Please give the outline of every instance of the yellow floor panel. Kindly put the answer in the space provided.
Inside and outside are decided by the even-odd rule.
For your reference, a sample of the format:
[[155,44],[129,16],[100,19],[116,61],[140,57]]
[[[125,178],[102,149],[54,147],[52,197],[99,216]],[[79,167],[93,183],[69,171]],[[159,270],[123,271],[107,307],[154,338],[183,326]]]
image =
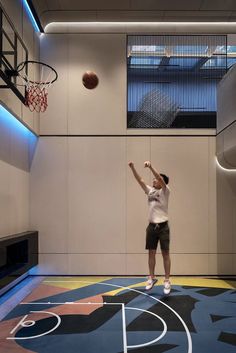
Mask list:
[[[58,287],[73,289],[85,287],[93,283],[97,283],[109,280],[116,277],[108,276],[73,276],[71,277],[46,277],[43,283]],[[236,288],[236,278],[235,281],[224,279],[225,280],[215,278],[191,277],[176,277],[174,276],[170,278],[173,285],[204,287],[219,288],[232,289]],[[144,286],[146,282],[146,278],[143,282],[143,277],[140,277],[140,283],[133,285],[129,286],[129,288],[134,288]],[[158,277],[158,281],[155,286],[163,285],[164,277]],[[114,295],[122,291],[122,289],[118,289],[113,291]],[[132,276],[119,276],[119,278],[128,278]],[[131,277],[133,278],[136,276]]]

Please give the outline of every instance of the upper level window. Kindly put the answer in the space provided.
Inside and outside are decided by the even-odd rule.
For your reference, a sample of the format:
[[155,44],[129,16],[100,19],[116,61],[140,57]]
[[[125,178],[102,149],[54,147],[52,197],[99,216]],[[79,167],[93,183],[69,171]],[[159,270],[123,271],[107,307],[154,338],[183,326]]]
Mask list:
[[236,63],[236,46],[226,46],[226,35],[173,35],[141,36],[128,36],[127,59],[128,83],[128,109],[127,124],[128,128],[216,128],[216,88],[218,83],[230,67]]

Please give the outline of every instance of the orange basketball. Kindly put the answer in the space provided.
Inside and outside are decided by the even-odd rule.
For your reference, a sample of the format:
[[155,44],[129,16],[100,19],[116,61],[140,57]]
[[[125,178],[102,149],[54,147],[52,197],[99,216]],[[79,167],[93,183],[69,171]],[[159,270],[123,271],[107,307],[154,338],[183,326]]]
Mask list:
[[82,78],[83,86],[84,84],[85,88],[89,89],[93,89],[97,86],[99,81],[97,76],[94,72],[90,71],[86,71],[88,72],[85,72]]

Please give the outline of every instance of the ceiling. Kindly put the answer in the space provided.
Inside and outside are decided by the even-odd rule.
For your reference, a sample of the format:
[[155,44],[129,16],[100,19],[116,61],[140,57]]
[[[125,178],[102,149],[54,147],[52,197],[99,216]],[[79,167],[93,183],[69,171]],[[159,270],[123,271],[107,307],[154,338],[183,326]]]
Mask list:
[[52,22],[74,22],[115,21],[119,22],[138,21],[148,21],[175,22],[180,21],[193,22],[223,22],[232,21],[236,22],[236,0],[31,0],[37,13],[43,27]]

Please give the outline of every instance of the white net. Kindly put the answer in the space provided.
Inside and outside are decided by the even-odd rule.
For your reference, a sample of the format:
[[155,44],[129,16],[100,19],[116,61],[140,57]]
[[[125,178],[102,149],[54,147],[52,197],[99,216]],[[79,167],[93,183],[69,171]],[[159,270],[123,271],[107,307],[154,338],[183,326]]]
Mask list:
[[29,107],[30,111],[45,112],[48,106],[48,90],[52,84],[52,83],[56,81],[58,76],[56,71],[50,66],[46,64],[40,62],[32,61],[28,61],[22,64],[18,69],[18,75],[21,79],[22,83],[25,87],[25,104]]
[[30,111],[45,112],[48,106],[48,94],[46,86],[40,87],[43,85],[37,84],[27,84],[26,89],[26,105],[29,107]]
[[135,128],[166,128],[170,127],[174,120],[179,110],[179,106],[175,103],[165,94],[159,90],[152,90],[145,95],[142,100],[139,107],[138,112],[134,113],[132,118],[130,122],[130,126],[128,127]]

